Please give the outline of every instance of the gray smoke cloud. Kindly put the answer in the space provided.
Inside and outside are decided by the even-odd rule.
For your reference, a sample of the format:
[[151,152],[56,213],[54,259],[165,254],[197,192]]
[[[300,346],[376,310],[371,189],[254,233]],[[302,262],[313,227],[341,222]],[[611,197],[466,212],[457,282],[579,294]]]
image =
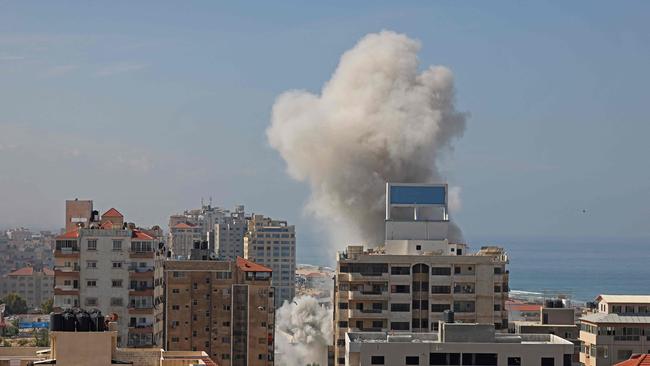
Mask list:
[[[388,30],[362,37],[354,47],[343,54],[336,70],[318,95],[306,91],[294,90],[283,93],[277,99],[272,110],[271,124],[267,131],[269,144],[278,151],[286,162],[290,176],[310,184],[311,196],[306,208],[311,213],[331,225],[333,235],[342,241],[336,245],[344,245],[353,240],[375,245],[384,241],[385,182],[445,182],[437,166],[437,160],[443,152],[452,149],[452,142],[464,133],[467,115],[457,111],[454,105],[454,82],[452,72],[444,66],[432,66],[419,73],[419,58],[420,42]],[[454,226],[452,240],[461,240],[460,231]]]
[[315,298],[307,296],[296,297],[292,302],[286,302],[276,312],[276,320],[275,324],[276,330],[275,344],[276,348],[276,364],[287,366],[304,366],[308,364],[316,363],[322,366],[327,364],[327,346],[332,342],[332,310],[320,305]]

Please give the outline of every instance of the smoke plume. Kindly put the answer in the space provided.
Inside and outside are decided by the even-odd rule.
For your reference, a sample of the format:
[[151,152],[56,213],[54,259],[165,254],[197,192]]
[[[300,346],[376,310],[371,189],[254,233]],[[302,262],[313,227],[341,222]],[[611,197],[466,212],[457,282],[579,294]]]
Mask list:
[[[404,35],[388,31],[366,35],[351,49],[343,54],[336,70],[319,95],[299,90],[288,91],[278,97],[272,109],[271,125],[267,132],[270,145],[277,149],[286,162],[289,174],[296,180],[309,182],[312,193],[306,210],[332,225],[333,231],[346,234],[344,245],[353,240],[373,245],[384,242],[385,182],[445,182],[437,167],[437,160],[442,152],[451,149],[453,140],[461,136],[465,130],[466,115],[457,111],[454,105],[454,84],[452,72],[443,66],[432,66],[419,73],[418,53],[421,43]],[[460,234],[456,227],[449,231]]]
[[327,364],[327,345],[331,343],[332,337],[332,312],[325,307],[318,304],[315,298],[307,296],[296,297],[293,302],[286,302],[276,312],[276,335],[275,339],[276,349],[276,361],[277,365],[296,366],[303,366],[313,363],[323,365]]

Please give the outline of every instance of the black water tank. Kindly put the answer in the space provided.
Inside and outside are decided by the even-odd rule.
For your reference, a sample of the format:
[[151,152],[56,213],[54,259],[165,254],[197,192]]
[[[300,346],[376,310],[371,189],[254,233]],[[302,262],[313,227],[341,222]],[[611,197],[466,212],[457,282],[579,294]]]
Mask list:
[[548,308],[554,308],[555,306],[555,304],[554,300],[550,299],[546,299],[548,300],[545,300],[545,307]]
[[70,332],[74,332],[76,327],[76,316],[71,312],[65,312],[63,315],[63,326],[61,330],[63,331]]
[[63,323],[64,317],[63,319],[63,314],[59,313],[54,313],[54,312],[50,314],[50,331],[59,331],[63,330]]
[[446,323],[453,323],[455,322],[454,317],[454,312],[451,310],[444,310],[443,315],[443,321]]
[[563,303],[561,299],[556,299],[555,302],[555,308],[564,308]]
[[98,316],[97,317],[97,331],[102,332],[106,330],[105,318],[100,312]]
[[93,310],[89,312],[89,331],[93,332],[97,331],[97,318],[98,312],[97,310]]
[[76,316],[77,319],[76,330],[80,332],[86,332],[90,331],[90,316],[87,312],[83,311],[80,311]]

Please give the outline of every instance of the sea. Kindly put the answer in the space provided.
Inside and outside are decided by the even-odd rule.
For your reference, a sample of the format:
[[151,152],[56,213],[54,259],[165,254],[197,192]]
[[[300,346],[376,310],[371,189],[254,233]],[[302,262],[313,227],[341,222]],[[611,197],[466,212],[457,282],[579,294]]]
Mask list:
[[576,302],[592,301],[600,294],[650,294],[650,240],[634,239],[627,240],[581,239],[570,240],[564,239],[514,239],[510,240],[502,240],[495,244],[505,248],[509,256],[510,287],[513,294],[536,295],[547,297],[562,295]]

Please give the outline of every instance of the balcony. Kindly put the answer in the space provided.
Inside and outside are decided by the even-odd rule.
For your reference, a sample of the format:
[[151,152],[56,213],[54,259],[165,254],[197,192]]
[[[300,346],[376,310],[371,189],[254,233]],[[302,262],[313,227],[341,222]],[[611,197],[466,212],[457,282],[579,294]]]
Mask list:
[[54,256],[56,257],[65,258],[78,258],[79,256],[79,247],[60,247],[58,245],[54,252]]
[[386,318],[388,315],[388,311],[379,309],[365,309],[361,310],[355,309],[349,309],[348,312],[348,318],[373,318],[371,319],[379,318]]
[[154,252],[152,251],[132,251],[132,249],[129,253],[130,258],[148,258],[153,259],[154,257]]
[[154,314],[154,308],[153,306],[147,307],[135,307],[129,306],[128,309],[128,313],[131,315],[150,315]]
[[348,281],[346,282],[355,281],[365,281],[363,282],[372,281],[387,281],[389,278],[389,273],[374,273],[370,274],[352,273],[342,273],[338,276],[339,281]]
[[129,267],[129,276],[133,278],[153,278],[154,274],[154,267],[150,266],[146,266],[148,267]]
[[362,290],[364,291],[348,291],[348,300],[381,300],[387,298],[387,292],[383,291]]
[[130,287],[129,290],[129,295],[136,296],[153,296],[154,294],[154,287],[149,285],[147,286],[140,286]]
[[60,285],[56,285],[54,289],[54,295],[79,295],[79,288],[77,287]]
[[129,323],[129,334],[140,334],[153,333],[153,323],[149,324],[145,323],[141,323],[135,324],[131,323],[130,325]]
[[55,276],[60,277],[68,276],[71,277],[78,277],[79,275],[80,267],[79,265],[75,263],[75,264],[76,265],[67,267],[63,266],[59,266],[54,268]]

